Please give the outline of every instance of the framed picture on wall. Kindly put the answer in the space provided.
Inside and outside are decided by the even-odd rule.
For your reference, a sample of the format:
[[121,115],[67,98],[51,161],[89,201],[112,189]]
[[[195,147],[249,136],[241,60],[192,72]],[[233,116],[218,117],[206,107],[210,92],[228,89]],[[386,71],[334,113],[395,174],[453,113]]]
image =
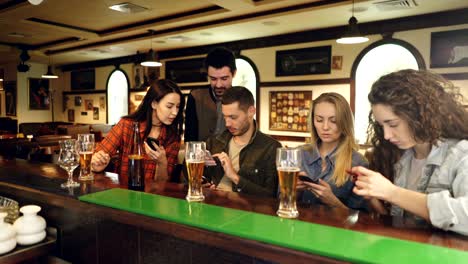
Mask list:
[[93,120],[99,120],[99,107],[93,107]]
[[204,68],[204,62],[205,58],[193,58],[195,59],[175,60],[166,62],[165,69],[166,78],[172,80],[177,83],[207,82],[206,72]]
[[105,110],[106,105],[105,102],[105,98],[106,97],[102,96],[100,97],[99,98],[99,106],[101,110]]
[[81,106],[82,102],[82,100],[81,96],[78,96],[74,97],[74,105],[77,106]]
[[456,67],[468,66],[468,29],[461,29],[463,30],[458,30],[439,32],[435,32],[431,33],[431,37],[430,60],[431,60],[430,67],[433,68]]
[[133,66],[133,89],[137,89],[144,88],[145,76],[144,67],[138,64]]
[[30,78],[28,79],[29,85],[29,110],[50,110],[50,100],[49,81],[48,79]]
[[310,131],[310,124],[309,117],[312,104],[312,91],[271,91],[269,94],[270,115],[269,120],[269,129],[272,130],[282,131],[305,132]]
[[85,102],[85,109],[88,111],[93,111],[93,100],[91,99],[86,99]]
[[323,74],[329,74],[331,71],[331,46],[320,46],[322,47],[317,47],[298,49],[276,51],[276,76],[291,76],[300,75]]
[[5,81],[3,82],[5,93],[5,112],[6,116],[16,116],[17,96],[17,92],[16,81]]
[[68,109],[68,121],[70,122],[74,122],[75,120],[75,110],[73,109]]
[[93,69],[89,69],[85,70],[73,71],[71,73],[71,90],[91,90],[95,89],[95,70]]

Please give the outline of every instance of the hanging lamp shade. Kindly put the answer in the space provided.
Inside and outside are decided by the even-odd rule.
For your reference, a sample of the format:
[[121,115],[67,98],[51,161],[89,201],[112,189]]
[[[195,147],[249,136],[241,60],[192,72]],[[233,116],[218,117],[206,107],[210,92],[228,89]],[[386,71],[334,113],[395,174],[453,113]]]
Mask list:
[[366,42],[370,39],[368,37],[362,36],[358,28],[357,21],[357,19],[353,16],[349,19],[348,28],[344,35],[340,38],[336,40],[337,43],[344,44],[353,44]]
[[144,61],[140,63],[142,66],[149,67],[158,67],[162,66],[162,63],[158,61],[157,57],[158,57],[155,51],[151,49],[150,49]]
[[51,67],[49,64],[48,69],[46,73],[42,75],[42,78],[49,79],[55,79],[59,77],[53,73],[52,70],[52,65]]
[[348,22],[348,26],[347,30],[344,35],[340,38],[336,40],[337,43],[342,44],[354,44],[366,42],[369,40],[367,37],[361,35],[357,25],[358,21],[354,15],[354,0],[352,2],[352,15]]

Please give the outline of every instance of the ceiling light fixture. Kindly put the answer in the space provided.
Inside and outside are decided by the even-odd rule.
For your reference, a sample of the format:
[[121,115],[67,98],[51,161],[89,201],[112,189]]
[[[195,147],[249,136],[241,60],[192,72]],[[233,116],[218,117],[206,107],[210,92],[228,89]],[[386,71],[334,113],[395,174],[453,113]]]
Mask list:
[[158,57],[156,51],[155,52],[152,48],[152,37],[154,32],[153,30],[149,30],[150,36],[151,34],[150,43],[150,49],[144,61],[140,63],[142,66],[149,67],[158,67],[162,66],[162,63],[158,61]]
[[33,5],[38,5],[42,3],[44,1],[42,0],[29,0],[27,1]]
[[355,16],[354,18],[354,0],[352,2],[352,17],[349,19],[347,31],[345,33],[342,37],[336,40],[337,43],[342,44],[354,44],[366,42],[370,39],[366,37],[361,35],[357,25],[358,21],[357,20]]
[[48,68],[46,73],[41,76],[42,78],[49,79],[55,79],[59,77],[52,72],[52,67],[50,63],[51,60],[49,55],[49,63]]
[[148,8],[131,3],[127,2],[124,3],[116,4],[108,7],[109,9],[120,12],[125,13],[137,13],[145,11],[149,10],[148,9]]

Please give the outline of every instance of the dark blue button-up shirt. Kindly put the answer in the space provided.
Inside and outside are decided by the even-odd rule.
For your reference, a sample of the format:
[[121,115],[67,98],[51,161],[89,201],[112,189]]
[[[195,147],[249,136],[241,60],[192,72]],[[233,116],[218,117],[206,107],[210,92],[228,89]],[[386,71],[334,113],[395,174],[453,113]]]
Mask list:
[[[302,166],[301,170],[306,172],[308,176],[313,179],[320,179],[326,181],[330,186],[335,196],[346,206],[353,209],[363,209],[367,210],[367,204],[363,198],[353,193],[354,184],[350,179],[338,188],[331,179],[335,168],[335,161],[336,147],[332,152],[328,153],[323,161],[316,145],[314,146],[309,144],[302,147]],[[352,167],[357,166],[361,166],[368,167],[368,163],[362,155],[355,151],[353,151],[352,158]],[[302,194],[302,201],[306,203],[321,203],[320,199],[316,197],[312,192],[305,190]],[[326,162],[325,170],[322,172],[322,162]]]

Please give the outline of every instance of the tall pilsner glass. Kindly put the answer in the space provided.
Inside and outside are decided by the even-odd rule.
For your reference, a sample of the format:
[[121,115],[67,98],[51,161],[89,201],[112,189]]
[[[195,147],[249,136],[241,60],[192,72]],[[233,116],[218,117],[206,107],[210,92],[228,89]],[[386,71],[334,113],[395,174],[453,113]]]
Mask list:
[[80,156],[80,173],[79,180],[84,181],[93,180],[93,175],[91,169],[91,158],[93,154],[95,145],[94,134],[78,134],[76,147],[78,152]]
[[276,164],[279,178],[280,194],[280,201],[279,208],[277,212],[277,215],[284,218],[296,218],[299,214],[297,210],[296,201],[296,187],[298,174],[300,170],[301,162],[301,150],[298,148],[278,148],[276,154]]
[[204,169],[205,157],[205,153],[206,147],[205,142],[186,142],[185,155],[186,162],[188,175],[188,180],[189,184],[188,191],[186,198],[189,202],[198,201],[204,201],[204,196],[202,190],[202,177]]

